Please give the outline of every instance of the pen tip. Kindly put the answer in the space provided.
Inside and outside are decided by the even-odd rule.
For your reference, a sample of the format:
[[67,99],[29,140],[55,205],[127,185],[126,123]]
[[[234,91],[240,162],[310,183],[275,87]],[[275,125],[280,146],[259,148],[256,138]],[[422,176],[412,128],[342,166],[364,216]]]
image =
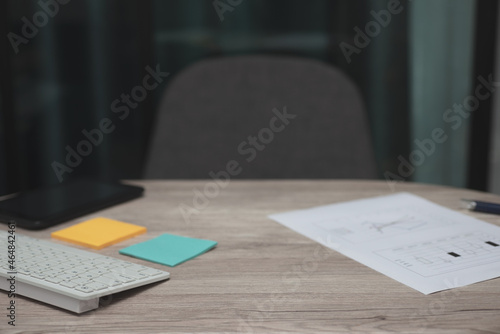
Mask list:
[[471,200],[467,199],[461,199],[461,205],[462,207],[467,209],[472,210],[475,208],[475,202]]

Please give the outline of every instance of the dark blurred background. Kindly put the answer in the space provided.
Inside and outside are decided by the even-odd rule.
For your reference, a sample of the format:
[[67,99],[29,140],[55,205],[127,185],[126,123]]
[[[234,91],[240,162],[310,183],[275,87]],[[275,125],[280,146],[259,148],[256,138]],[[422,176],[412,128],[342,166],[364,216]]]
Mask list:
[[[115,179],[141,179],[154,124],[156,110],[163,91],[175,75],[190,65],[204,58],[256,53],[290,55],[312,58],[337,66],[357,84],[362,93],[369,117],[380,179],[388,171],[396,173],[402,157],[407,157],[415,147],[415,140],[429,137],[432,130],[442,125],[444,112],[474,93],[480,75],[485,78],[495,73],[498,6],[497,1],[445,0],[400,1],[401,10],[363,49],[347,58],[340,47],[343,42],[353,45],[357,27],[363,30],[377,12],[388,8],[392,1],[276,0],[135,0],[40,0],[3,0],[0,5],[0,19],[4,37],[0,47],[1,64],[0,119],[0,195],[28,188],[60,182],[53,170],[53,161],[64,162],[67,145],[74,147],[83,139],[82,130],[98,129],[101,120],[112,115],[111,102],[141,83],[148,66],[170,73],[169,77],[130,113],[71,174],[65,174],[65,178],[86,175]],[[459,129],[449,133],[449,138],[408,178],[415,181],[499,191],[495,155],[496,139],[495,97],[484,100]],[[38,31],[26,30],[26,22],[39,22]]]

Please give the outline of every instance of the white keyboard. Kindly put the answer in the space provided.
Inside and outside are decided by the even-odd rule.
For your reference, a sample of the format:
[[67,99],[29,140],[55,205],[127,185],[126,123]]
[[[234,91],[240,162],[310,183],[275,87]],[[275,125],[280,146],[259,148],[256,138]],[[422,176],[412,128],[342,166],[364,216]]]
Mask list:
[[[159,281],[167,279],[171,275],[167,272],[90,252],[46,241],[25,236],[15,233],[15,246],[14,253],[8,251],[13,239],[8,232],[0,231],[0,289],[10,291],[14,288],[16,294],[28,297],[75,312],[80,313],[94,309],[98,307],[100,297]],[[7,280],[14,276],[13,285]],[[9,263],[12,259],[12,253],[15,257],[14,262]]]

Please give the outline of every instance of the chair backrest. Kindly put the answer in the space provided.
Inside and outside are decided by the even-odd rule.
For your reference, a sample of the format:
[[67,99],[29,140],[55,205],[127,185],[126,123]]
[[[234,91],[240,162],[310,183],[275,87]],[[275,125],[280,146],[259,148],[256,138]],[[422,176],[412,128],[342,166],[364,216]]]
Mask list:
[[259,56],[239,56],[204,60],[188,68],[175,77],[168,87],[158,110],[156,126],[145,171],[145,178],[209,178],[217,173],[231,171],[230,176],[240,178],[377,178],[373,151],[367,119],[360,94],[353,83],[340,71],[326,64],[313,60],[291,57]]

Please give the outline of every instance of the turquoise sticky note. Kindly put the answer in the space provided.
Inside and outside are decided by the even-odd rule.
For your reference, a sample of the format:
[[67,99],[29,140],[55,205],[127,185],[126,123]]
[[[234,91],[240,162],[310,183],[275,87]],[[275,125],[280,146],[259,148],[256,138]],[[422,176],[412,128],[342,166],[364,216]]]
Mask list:
[[172,267],[191,259],[204,253],[216,246],[217,242],[209,240],[192,238],[168,234],[164,234],[153,239],[130,246],[120,250],[119,253],[126,255]]

